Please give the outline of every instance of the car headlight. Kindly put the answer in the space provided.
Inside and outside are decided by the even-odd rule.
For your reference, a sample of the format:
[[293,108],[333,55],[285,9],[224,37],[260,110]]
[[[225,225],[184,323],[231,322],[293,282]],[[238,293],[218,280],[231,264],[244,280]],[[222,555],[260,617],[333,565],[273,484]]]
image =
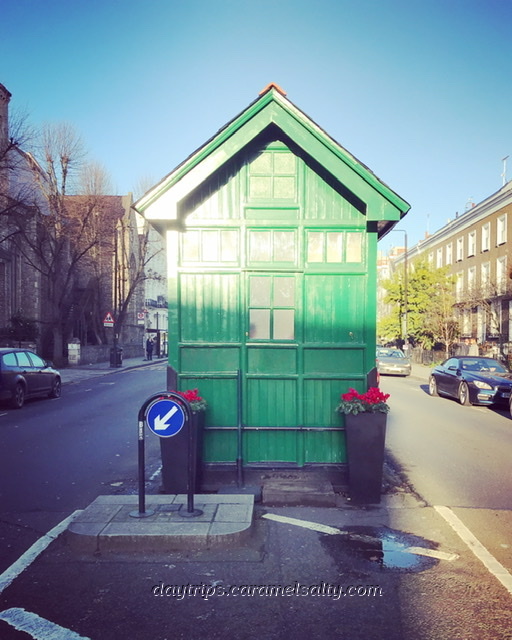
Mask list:
[[476,380],[473,381],[473,382],[476,387],[480,389],[486,389],[490,390],[494,388],[493,387],[487,383],[482,381]]

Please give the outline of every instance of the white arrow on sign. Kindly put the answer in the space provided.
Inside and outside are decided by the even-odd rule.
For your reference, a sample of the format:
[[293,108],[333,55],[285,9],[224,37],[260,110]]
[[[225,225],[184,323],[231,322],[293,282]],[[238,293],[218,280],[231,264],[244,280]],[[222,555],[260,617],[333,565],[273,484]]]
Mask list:
[[179,410],[175,404],[164,416],[157,416],[154,420],[154,430],[159,431],[167,429],[169,426],[168,422],[173,415]]

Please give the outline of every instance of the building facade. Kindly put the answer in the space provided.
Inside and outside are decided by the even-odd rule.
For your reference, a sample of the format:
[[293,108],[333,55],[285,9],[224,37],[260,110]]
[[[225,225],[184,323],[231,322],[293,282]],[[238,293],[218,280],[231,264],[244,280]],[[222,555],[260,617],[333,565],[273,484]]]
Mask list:
[[[434,268],[446,267],[455,280],[455,315],[458,321],[461,341],[475,341],[479,344],[481,353],[506,354],[511,351],[512,337],[512,283],[511,279],[512,257],[511,251],[512,231],[512,182],[508,182],[499,190],[478,204],[472,206],[443,227],[409,250],[407,256],[410,266],[418,256],[426,257]],[[404,255],[400,255],[393,262],[393,269],[403,268]]]

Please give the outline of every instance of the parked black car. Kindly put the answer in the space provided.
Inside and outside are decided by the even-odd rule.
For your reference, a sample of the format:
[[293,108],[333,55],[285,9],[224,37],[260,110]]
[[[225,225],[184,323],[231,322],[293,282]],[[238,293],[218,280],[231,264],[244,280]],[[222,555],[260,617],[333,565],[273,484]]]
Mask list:
[[26,398],[44,395],[54,399],[61,396],[61,378],[59,372],[53,368],[52,363],[44,360],[39,356],[31,351],[25,349],[9,348],[0,348],[0,400],[8,400],[14,408],[22,408]]
[[463,405],[477,404],[482,405],[491,405],[497,403],[508,404],[511,395],[512,385],[512,374],[497,360],[491,358],[466,356],[449,358],[432,370],[429,380],[429,392],[431,396],[444,395],[454,397]]

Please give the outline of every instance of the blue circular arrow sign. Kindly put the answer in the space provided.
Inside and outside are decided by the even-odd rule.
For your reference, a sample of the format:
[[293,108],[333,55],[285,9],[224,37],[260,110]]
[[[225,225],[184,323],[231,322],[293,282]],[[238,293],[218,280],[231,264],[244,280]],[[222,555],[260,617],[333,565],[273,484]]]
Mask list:
[[146,414],[146,423],[151,431],[160,437],[171,437],[177,435],[185,424],[185,414],[181,405],[170,399],[158,399],[148,406]]

